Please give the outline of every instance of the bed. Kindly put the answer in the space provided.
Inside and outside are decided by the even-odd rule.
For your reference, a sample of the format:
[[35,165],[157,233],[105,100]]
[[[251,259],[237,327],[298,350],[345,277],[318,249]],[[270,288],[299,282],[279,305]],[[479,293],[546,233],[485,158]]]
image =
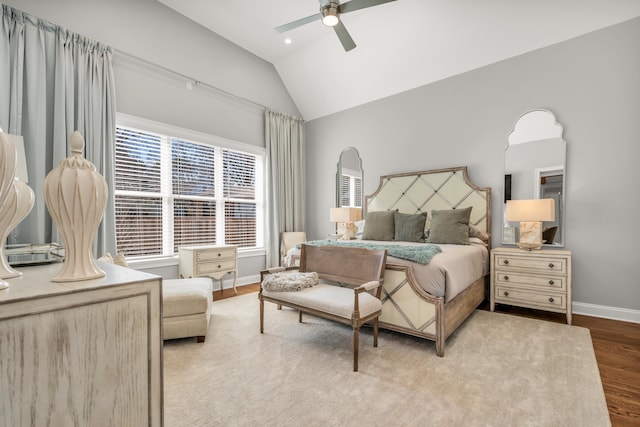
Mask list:
[[[383,290],[381,300],[383,305],[379,327],[435,341],[437,355],[443,357],[445,352],[445,341],[485,298],[485,291],[488,280],[491,221],[491,188],[479,188],[468,179],[466,166],[435,170],[382,176],[376,191],[365,198],[363,213],[365,219],[362,240],[345,242],[341,244],[370,246],[381,245],[414,246],[430,246],[430,239],[440,250],[426,265],[398,257],[389,251],[385,269]],[[411,234],[411,221],[424,216],[423,228],[430,235],[426,243],[388,241],[388,235],[383,239],[378,239],[380,232],[369,225],[374,221],[380,229],[380,218],[391,215],[399,220],[404,234]],[[443,217],[446,213],[445,224],[451,215],[468,218],[469,240],[450,235],[451,230],[442,228]],[[463,221],[454,220],[454,234],[459,234]],[[410,237],[405,240],[420,240]]]

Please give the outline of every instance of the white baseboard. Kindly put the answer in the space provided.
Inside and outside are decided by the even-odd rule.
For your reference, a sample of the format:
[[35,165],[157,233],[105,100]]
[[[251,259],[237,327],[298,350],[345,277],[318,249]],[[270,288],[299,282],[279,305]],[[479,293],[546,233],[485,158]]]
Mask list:
[[623,308],[613,307],[577,302],[572,302],[572,313],[577,314],[596,317],[635,323],[640,323],[640,310],[635,310]]

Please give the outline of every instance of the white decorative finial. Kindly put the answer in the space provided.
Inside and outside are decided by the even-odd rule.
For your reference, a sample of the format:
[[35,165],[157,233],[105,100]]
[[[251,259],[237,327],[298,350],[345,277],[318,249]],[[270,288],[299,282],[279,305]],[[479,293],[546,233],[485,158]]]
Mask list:
[[71,152],[75,155],[82,155],[83,149],[85,144],[84,139],[82,135],[79,131],[75,131],[70,135],[69,143],[71,148]]

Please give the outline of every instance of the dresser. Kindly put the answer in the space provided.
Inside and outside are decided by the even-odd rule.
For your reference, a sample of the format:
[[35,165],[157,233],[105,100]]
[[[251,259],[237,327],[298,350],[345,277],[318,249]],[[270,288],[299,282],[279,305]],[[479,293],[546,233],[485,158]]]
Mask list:
[[18,268],[24,276],[7,280],[10,286],[0,292],[0,393],[3,403],[0,413],[0,426],[157,426],[163,426],[161,290],[161,277],[109,264],[98,262],[98,266],[107,274],[102,278],[76,282],[54,283],[49,280],[60,271],[61,264],[55,264]]
[[491,275],[490,308],[493,312],[497,303],[562,313],[566,313],[567,323],[571,324],[572,311],[571,306],[571,252],[566,250],[538,250],[528,251],[517,248],[496,248],[491,251]]
[[207,276],[220,281],[220,289],[223,290],[224,280],[225,275],[233,273],[233,290],[237,294],[236,284],[237,280],[237,246],[233,245],[200,245],[196,246],[191,246],[179,247],[179,278],[189,278]]

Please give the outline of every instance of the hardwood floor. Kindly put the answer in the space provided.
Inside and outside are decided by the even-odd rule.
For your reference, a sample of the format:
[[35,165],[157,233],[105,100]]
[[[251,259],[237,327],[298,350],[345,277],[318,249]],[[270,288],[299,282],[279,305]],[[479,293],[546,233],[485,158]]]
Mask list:
[[[623,427],[640,426],[640,324],[612,320],[573,314],[573,325],[588,328],[591,335],[612,425],[616,427]],[[566,323],[566,318],[564,314],[553,313],[516,307],[498,305],[496,311],[516,315],[561,323]],[[259,288],[259,283],[236,287],[239,295],[256,292]],[[229,289],[222,292],[214,291],[214,301],[235,296],[234,291]],[[480,309],[489,310],[488,302],[481,305]]]

